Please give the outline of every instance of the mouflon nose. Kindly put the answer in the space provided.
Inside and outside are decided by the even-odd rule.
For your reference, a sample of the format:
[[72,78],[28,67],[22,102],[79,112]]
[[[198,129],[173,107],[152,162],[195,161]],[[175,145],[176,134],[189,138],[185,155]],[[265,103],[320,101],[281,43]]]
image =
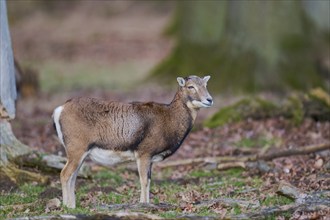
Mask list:
[[211,106],[213,103],[213,102],[212,98],[207,98],[207,100]]

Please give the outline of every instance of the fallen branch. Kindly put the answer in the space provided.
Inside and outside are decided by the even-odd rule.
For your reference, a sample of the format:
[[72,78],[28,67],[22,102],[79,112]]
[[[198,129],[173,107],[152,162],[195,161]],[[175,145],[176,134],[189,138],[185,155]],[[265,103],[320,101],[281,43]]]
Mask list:
[[138,203],[134,204],[118,204],[108,205],[104,205],[97,208],[106,209],[112,211],[124,210],[135,211],[146,211],[150,212],[155,211],[165,211],[172,210],[178,208],[174,205],[173,205],[165,203],[154,204],[148,203]]
[[265,219],[266,217],[280,215],[278,214],[285,213],[292,213],[301,205],[295,204],[291,204],[289,205],[277,206],[273,207],[265,208],[255,212],[253,212],[237,215],[232,215],[229,217],[227,218],[232,219]]
[[230,162],[239,160],[240,161],[247,161],[248,157],[247,156],[241,157],[223,156],[225,157],[209,157],[197,158],[185,159],[181,160],[169,161],[157,164],[156,166],[163,168],[176,166],[181,165],[188,165],[202,163],[213,163]]
[[248,201],[236,199],[228,198],[220,198],[216,199],[199,201],[194,203],[197,207],[210,206],[217,203],[223,204],[227,206],[233,207],[237,205],[241,207],[248,208],[256,208],[260,207],[260,205],[259,201]]
[[163,163],[157,164],[158,167],[163,168],[176,166],[181,165],[189,165],[201,163],[215,163],[219,164],[217,169],[226,169],[239,167],[244,168],[248,167],[246,162],[253,162],[261,160],[269,161],[276,158],[292,156],[299,155],[307,154],[330,149],[330,142],[324,143],[315,145],[311,145],[298,148],[290,149],[266,154],[258,155],[260,154],[255,155],[236,157],[212,157],[196,158],[188,159],[184,160],[170,161]]
[[234,216],[230,216],[229,218],[236,219],[262,219],[266,218],[270,216],[278,215],[284,213],[293,213],[297,211],[304,212],[316,211],[323,210],[329,210],[330,204],[330,198],[326,196],[330,191],[325,191],[314,194],[308,194],[301,192],[301,190],[290,184],[285,182],[281,182],[278,187],[278,193],[294,200],[294,204],[279,206],[265,208],[257,211]]
[[290,156],[297,155],[302,155],[316,152],[330,149],[330,142],[326,143],[324,143],[315,145],[311,145],[303,147],[298,148],[294,148],[283,151],[275,152],[271,154],[268,154],[262,155],[256,158],[257,159],[262,159],[267,161],[270,160],[277,158]]

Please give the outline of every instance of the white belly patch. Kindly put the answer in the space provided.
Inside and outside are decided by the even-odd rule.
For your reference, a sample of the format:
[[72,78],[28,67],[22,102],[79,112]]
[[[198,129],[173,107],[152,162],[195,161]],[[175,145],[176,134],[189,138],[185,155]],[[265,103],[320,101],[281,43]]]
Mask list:
[[93,161],[103,165],[110,166],[123,162],[134,161],[135,159],[134,153],[131,151],[118,151],[106,150],[98,148],[94,148],[89,152],[90,157]]
[[164,151],[158,154],[153,156],[152,158],[152,162],[158,162],[163,161],[166,156],[172,153],[171,152],[170,150],[165,150],[167,151]]

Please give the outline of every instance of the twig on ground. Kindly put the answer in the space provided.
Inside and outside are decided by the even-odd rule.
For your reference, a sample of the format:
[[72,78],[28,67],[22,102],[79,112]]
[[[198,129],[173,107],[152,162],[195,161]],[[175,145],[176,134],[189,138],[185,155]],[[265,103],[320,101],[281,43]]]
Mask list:
[[319,144],[313,145],[312,145],[296,148],[294,148],[282,151],[276,152],[269,154],[262,155],[256,158],[257,159],[262,159],[268,161],[277,158],[291,156],[296,155],[300,155],[318,152],[318,151],[329,150],[330,148],[330,142],[326,143]]
[[122,210],[139,211],[166,211],[178,208],[174,205],[165,203],[154,204],[148,203],[137,203],[135,204],[119,204],[107,205],[101,206],[101,209],[106,209],[112,211]]
[[218,203],[225,204],[223,205],[230,206],[235,206],[237,205],[241,207],[248,208],[256,208],[260,207],[260,205],[259,201],[246,201],[237,199],[227,198],[219,198],[217,199],[207,200],[199,201],[194,203],[197,207],[208,206]]
[[188,159],[184,160],[170,161],[156,165],[161,168],[172,167],[180,165],[189,165],[199,163],[218,163],[218,169],[226,169],[239,167],[243,168],[247,168],[250,166],[245,162],[253,162],[262,160],[267,161],[273,160],[273,159],[282,157],[286,157],[290,156],[307,154],[330,149],[330,142],[326,143],[319,144],[306,146],[298,148],[291,149],[265,154],[260,154],[247,156],[235,157],[228,156],[226,157],[212,157],[196,158]]

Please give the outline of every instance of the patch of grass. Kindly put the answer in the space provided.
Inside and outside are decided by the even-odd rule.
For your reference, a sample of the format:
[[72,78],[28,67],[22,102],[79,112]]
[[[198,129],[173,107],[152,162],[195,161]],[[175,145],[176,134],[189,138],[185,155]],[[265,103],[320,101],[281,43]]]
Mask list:
[[215,214],[207,207],[201,207],[201,208],[197,210],[197,214],[200,216],[212,216]]
[[0,204],[3,205],[13,205],[17,204],[30,203],[35,202],[39,195],[45,188],[45,187],[37,185],[29,184],[23,184],[25,185],[21,186],[19,191],[12,193],[1,193],[0,196]]
[[195,178],[206,177],[211,177],[215,175],[210,171],[208,170],[193,170],[190,174],[191,177],[197,177]]
[[[17,192],[2,192],[0,195],[1,206],[6,206],[0,209],[0,216],[7,216],[10,218],[26,216],[31,216],[67,214],[79,214],[84,215],[107,214],[105,210],[101,209],[95,209],[94,204],[114,204],[131,203],[138,200],[140,187],[138,179],[135,175],[130,180],[126,180],[116,173],[121,173],[119,168],[115,172],[110,169],[104,169],[93,174],[94,181],[88,181],[83,185],[76,188],[76,209],[69,209],[62,206],[60,210],[55,210],[45,214],[45,206],[47,201],[39,198],[40,193],[44,191],[47,187],[30,184],[26,184],[20,187]],[[199,179],[198,184],[191,182],[182,184],[174,180],[170,181],[162,181],[157,184],[151,184],[154,195],[151,201],[155,204],[164,202],[178,206],[179,208],[169,211],[164,212],[160,210],[152,213],[169,219],[187,214],[182,211],[181,202],[184,196],[192,197],[197,196],[197,200],[204,200],[220,198],[231,198],[248,200],[252,197],[258,199],[258,189],[263,183],[262,179],[256,176],[247,178],[243,175],[243,169],[236,168],[225,171],[206,171],[201,169],[192,171],[188,176],[192,176]],[[260,202],[262,206],[271,206],[288,204],[292,202],[290,199],[279,195],[272,195]],[[217,216],[212,207],[195,207],[194,215],[203,216]],[[98,186],[109,186],[119,191],[99,192],[90,192],[91,188],[95,187],[95,183]],[[245,213],[246,209],[236,206],[226,207],[227,212],[235,215]],[[126,184],[133,187],[120,190],[121,186]],[[246,190],[251,188],[256,188],[256,192],[252,191],[242,194]],[[89,203],[90,197],[93,197],[93,201]],[[21,206],[18,209],[16,205]],[[163,180],[163,172],[161,177]]]
[[233,214],[237,215],[242,213],[241,207],[237,205],[236,205],[232,208]]
[[26,216],[32,215],[36,212],[38,214],[44,212],[44,208],[45,202],[38,199],[39,195],[46,188],[43,186],[36,185],[28,183],[21,186],[18,191],[14,192],[0,192],[0,204],[4,207],[0,209],[0,220],[2,216],[18,217],[23,215]]
[[126,200],[125,196],[114,192],[108,192],[110,193],[102,194],[102,196],[100,196],[101,201],[107,204],[119,204],[125,202]]
[[[60,212],[57,212],[59,214],[63,214],[63,212],[69,214],[74,214],[72,215],[76,214],[83,215],[93,214],[93,213],[90,209],[82,207],[79,207],[78,203],[77,205],[78,207],[74,209],[70,209],[66,207],[63,206],[64,211]],[[54,212],[51,214],[56,214],[56,212]]]
[[241,147],[252,148],[257,147],[261,148],[263,147],[276,145],[276,144],[279,140],[275,138],[269,138],[262,136],[260,136],[256,138],[243,138],[239,141],[234,144],[238,147]]
[[261,205],[268,206],[281,205],[285,205],[289,204],[293,202],[294,201],[284,196],[276,195],[273,196],[270,196],[266,197],[262,202],[261,200]]
[[244,170],[245,169],[239,168],[234,168],[227,170],[223,172],[224,174],[224,175],[232,177],[241,177]]
[[167,212],[163,212],[159,214],[159,216],[166,219],[170,219],[175,218],[179,215],[181,214],[175,211],[165,211]]
[[101,186],[105,186],[114,185],[116,186],[123,183],[123,180],[121,176],[117,174],[121,172],[117,172],[119,171],[114,172],[108,169],[105,169],[100,171],[94,176],[94,178],[99,181],[98,182]]
[[251,184],[250,182],[251,187],[253,187],[257,188],[261,187],[264,182],[264,180],[263,180],[259,177],[256,176],[251,179]]
[[159,187],[158,189],[163,191],[164,193],[164,195],[163,195],[166,199],[166,203],[169,203],[178,204],[178,200],[177,195],[178,194],[181,192],[185,192],[187,189],[187,187],[186,186],[182,186],[175,183],[176,182],[171,183],[165,182],[167,183],[164,183],[160,186],[155,186],[155,188]]
[[237,181],[233,181],[232,184],[233,186],[238,187],[242,187],[246,185],[246,182],[243,180],[235,180]]

